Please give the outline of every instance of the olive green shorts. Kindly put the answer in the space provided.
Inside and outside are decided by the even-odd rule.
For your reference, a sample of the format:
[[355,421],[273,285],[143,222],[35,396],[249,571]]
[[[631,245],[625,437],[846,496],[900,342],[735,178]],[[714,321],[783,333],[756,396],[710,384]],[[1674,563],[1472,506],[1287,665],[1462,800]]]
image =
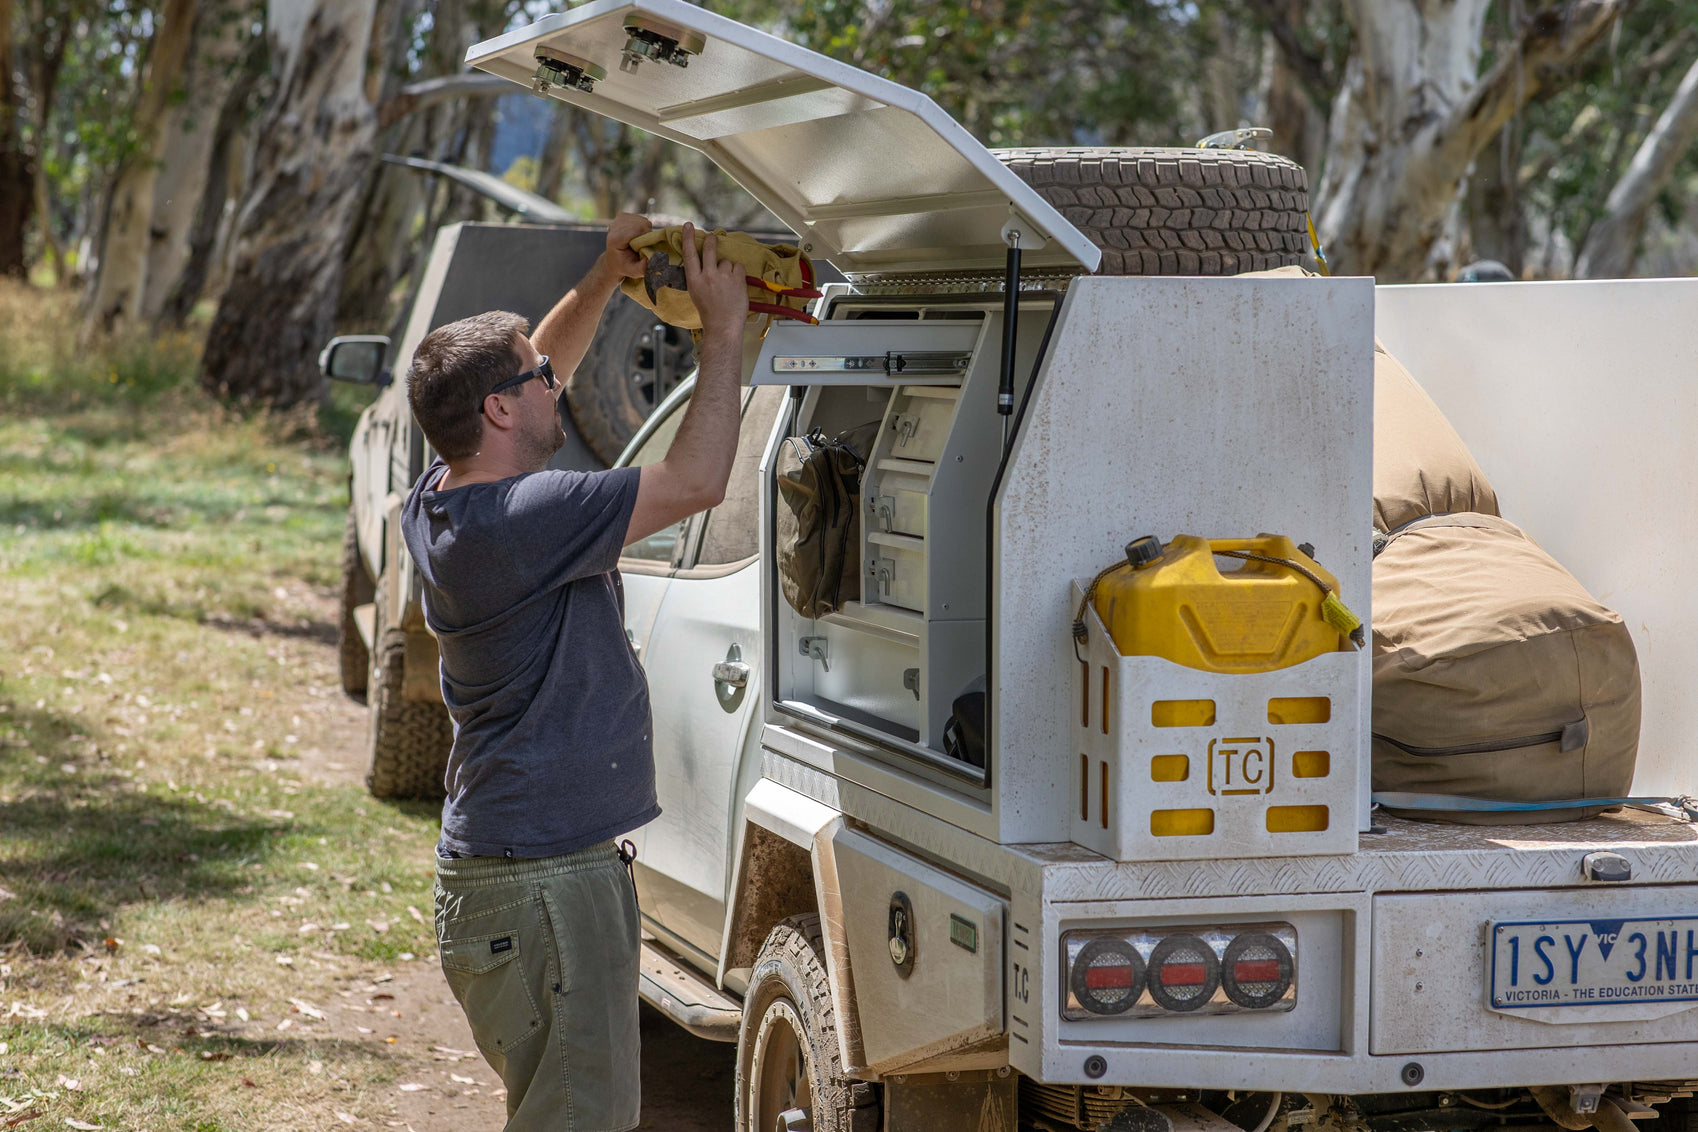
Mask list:
[[633,885],[611,841],[565,855],[538,859],[470,858],[436,859],[435,924],[443,972],[469,1023],[479,1049],[507,1088],[507,1132],[622,1132],[638,1125],[640,1103],[638,998],[640,929]]

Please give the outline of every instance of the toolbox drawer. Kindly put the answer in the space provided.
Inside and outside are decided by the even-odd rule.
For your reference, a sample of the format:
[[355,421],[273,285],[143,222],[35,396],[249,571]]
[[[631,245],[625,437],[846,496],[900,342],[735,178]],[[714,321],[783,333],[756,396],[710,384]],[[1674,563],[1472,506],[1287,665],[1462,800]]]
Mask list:
[[924,539],[905,535],[869,532],[867,536],[867,555],[863,591],[867,600],[895,606],[921,613],[926,611],[927,585],[927,563]]
[[889,455],[896,458],[934,463],[939,459],[948,438],[955,410],[958,389],[943,387],[910,387],[900,391],[893,397],[886,425],[889,436]]

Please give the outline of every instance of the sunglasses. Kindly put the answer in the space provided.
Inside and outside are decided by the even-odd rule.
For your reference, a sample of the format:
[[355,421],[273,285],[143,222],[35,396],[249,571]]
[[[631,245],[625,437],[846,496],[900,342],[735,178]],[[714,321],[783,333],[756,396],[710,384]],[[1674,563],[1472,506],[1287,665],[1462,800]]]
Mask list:
[[539,366],[524,372],[499,384],[488,392],[486,396],[496,394],[539,377],[544,381],[548,390],[552,392],[558,387],[558,382],[548,356],[543,355]]

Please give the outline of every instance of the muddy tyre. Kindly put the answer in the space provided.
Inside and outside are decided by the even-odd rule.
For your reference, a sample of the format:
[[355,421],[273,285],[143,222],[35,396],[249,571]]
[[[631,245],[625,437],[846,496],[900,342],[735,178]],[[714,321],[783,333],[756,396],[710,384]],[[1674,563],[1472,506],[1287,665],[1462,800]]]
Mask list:
[[876,1132],[880,1125],[879,1093],[874,1085],[848,1080],[843,1073],[834,1008],[826,970],[819,916],[811,914],[791,917],[779,923],[767,937],[751,972],[738,1041],[735,1106],[737,1132],[773,1132],[785,1111],[802,1109],[813,1132]]
[[358,629],[353,612],[356,607],[373,601],[374,589],[359,551],[355,517],[351,507],[346,520],[341,555],[341,585],[338,639],[340,677],[344,693],[360,702],[365,702],[368,687],[371,664],[369,651]]
[[1252,151],[1181,148],[1071,148],[995,150],[1001,160],[1103,250],[1099,275],[1227,275],[1299,264],[1308,250],[1306,214],[1310,203],[1304,169],[1286,157]]
[[443,703],[409,700],[403,696],[406,649],[405,633],[401,628],[387,624],[385,588],[389,583],[387,576],[377,585],[375,630],[368,698],[368,746],[371,759],[365,782],[372,796],[385,799],[440,799],[444,793],[445,768],[452,741],[452,722]]
[[565,385],[564,398],[572,420],[590,450],[604,462],[611,466],[656,406],[695,368],[694,344],[689,331],[662,323],[652,312],[624,296],[615,296],[602,318],[588,354]]

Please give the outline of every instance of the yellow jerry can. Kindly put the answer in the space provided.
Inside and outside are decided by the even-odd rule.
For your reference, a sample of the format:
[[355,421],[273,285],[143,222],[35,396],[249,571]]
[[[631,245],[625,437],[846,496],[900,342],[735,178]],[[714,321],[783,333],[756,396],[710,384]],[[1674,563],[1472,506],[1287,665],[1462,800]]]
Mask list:
[[[1156,656],[1193,669],[1222,673],[1266,672],[1298,665],[1324,653],[1352,650],[1353,619],[1338,600],[1338,581],[1286,536],[1262,534],[1252,539],[1212,539],[1179,534],[1166,545],[1148,535],[1127,545],[1127,561],[1099,576],[1093,587],[1094,608],[1121,656]],[[1221,570],[1217,555],[1237,559],[1237,568]]]

